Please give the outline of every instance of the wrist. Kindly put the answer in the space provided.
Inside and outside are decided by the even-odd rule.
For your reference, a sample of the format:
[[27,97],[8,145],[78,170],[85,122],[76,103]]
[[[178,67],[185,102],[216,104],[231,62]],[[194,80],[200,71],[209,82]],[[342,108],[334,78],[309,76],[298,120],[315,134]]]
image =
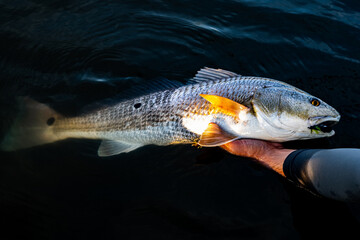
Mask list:
[[285,160],[288,155],[294,151],[296,151],[293,149],[272,149],[271,151],[267,151],[267,152],[255,158],[263,165],[275,171],[280,174],[280,175],[285,176],[283,169],[283,165]]

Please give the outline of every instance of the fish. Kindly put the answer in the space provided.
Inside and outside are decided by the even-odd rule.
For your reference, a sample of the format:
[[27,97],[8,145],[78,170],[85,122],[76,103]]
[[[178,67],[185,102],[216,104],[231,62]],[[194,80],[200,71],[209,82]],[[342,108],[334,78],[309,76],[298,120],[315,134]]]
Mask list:
[[97,139],[102,140],[98,149],[98,155],[102,157],[131,152],[143,146],[152,144],[163,146],[175,144],[189,144],[202,147],[213,147],[220,146],[238,139],[247,138],[278,142],[309,139],[334,136],[335,132],[332,128],[340,119],[340,114],[332,107],[319,98],[313,96],[308,93],[282,81],[262,77],[244,76],[227,70],[204,67],[198,71],[196,75],[185,84],[176,88],[165,82],[161,84],[168,88],[141,95],[136,97],[119,101],[76,116],[67,117],[55,111],[46,105],[29,98],[23,98],[19,116],[15,120],[13,125],[1,143],[1,149],[5,151],[12,151],[50,143],[69,138],[78,138]]

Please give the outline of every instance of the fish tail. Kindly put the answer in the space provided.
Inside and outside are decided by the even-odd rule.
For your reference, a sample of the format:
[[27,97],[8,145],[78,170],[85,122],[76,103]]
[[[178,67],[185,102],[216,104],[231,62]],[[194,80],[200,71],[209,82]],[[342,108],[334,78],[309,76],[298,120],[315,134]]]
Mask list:
[[0,146],[1,150],[8,151],[13,151],[19,149],[27,148],[53,142],[61,139],[54,133],[54,126],[57,120],[61,115],[57,113],[49,107],[43,104],[29,98],[25,97],[19,99],[19,111],[15,120],[13,124],[1,143]]

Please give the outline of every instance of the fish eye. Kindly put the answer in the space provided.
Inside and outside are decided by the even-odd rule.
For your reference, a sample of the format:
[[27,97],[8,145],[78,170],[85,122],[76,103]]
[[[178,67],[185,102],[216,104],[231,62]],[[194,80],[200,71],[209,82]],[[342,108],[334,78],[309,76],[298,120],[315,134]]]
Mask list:
[[311,103],[313,106],[317,106],[316,107],[320,105],[320,101],[317,99],[311,99]]

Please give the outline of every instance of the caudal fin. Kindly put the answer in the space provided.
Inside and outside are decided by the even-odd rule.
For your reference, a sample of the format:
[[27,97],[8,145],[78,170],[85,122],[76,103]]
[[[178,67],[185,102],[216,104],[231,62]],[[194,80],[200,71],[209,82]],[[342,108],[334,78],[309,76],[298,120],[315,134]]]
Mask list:
[[19,149],[27,148],[35,146],[53,142],[59,140],[53,130],[55,122],[61,116],[49,107],[41,103],[35,101],[29,98],[20,98],[19,101],[19,113],[9,131],[1,143],[0,148],[5,151],[11,151]]

